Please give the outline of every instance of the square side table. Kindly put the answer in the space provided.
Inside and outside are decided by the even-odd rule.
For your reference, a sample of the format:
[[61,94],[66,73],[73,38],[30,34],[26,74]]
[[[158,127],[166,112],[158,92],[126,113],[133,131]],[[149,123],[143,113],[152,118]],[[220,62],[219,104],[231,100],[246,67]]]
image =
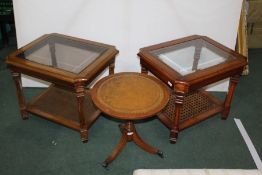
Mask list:
[[[226,119],[229,114],[231,102],[236,85],[239,79],[244,67],[247,63],[246,58],[232,50],[205,36],[192,35],[194,36],[191,36],[147,47],[140,49],[138,55],[140,58],[141,69],[142,73],[148,73],[148,70],[169,86],[172,95],[168,104],[162,112],[158,114],[159,119],[170,129],[170,142],[175,143],[176,142],[179,130],[186,128],[206,119],[217,113],[222,113],[222,119]],[[230,83],[227,95],[224,102],[221,101],[202,88],[208,85],[227,78],[230,78]]]
[[[34,41],[10,54],[7,59],[6,62],[11,71],[16,86],[16,90],[22,119],[28,119],[28,112],[35,114],[41,117],[65,126],[80,132],[81,139],[84,143],[88,141],[88,129],[99,115],[100,111],[93,105],[89,91],[86,87],[89,84],[109,66],[109,74],[114,74],[114,69],[115,57],[119,51],[113,46],[54,33],[42,36]],[[25,74],[45,81],[52,82],[51,86],[31,101],[26,103],[23,93],[21,83],[21,74]]]

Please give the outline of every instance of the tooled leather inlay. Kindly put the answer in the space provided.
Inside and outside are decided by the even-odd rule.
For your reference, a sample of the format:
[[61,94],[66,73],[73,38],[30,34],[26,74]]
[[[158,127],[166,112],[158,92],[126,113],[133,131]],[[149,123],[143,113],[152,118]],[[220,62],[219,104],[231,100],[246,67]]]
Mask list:
[[100,103],[111,110],[119,113],[132,114],[145,113],[155,109],[162,103],[164,96],[163,90],[161,86],[154,81],[149,78],[143,76],[128,74],[118,76],[114,76],[108,79],[101,84],[97,91],[97,96]]

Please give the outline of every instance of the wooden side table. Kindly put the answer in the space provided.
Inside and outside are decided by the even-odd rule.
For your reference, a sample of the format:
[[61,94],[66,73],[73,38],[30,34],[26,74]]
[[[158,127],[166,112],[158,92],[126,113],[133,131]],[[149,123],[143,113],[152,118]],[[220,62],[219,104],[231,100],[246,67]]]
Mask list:
[[[100,111],[93,105],[89,92],[85,87],[89,84],[102,72],[109,66],[109,74],[114,74],[114,65],[115,57],[118,52],[114,46],[104,44],[72,37],[59,34],[49,34],[41,37],[22,48],[9,55],[6,62],[11,71],[16,86],[16,90],[22,119],[28,119],[28,112],[32,113],[49,120],[73,129],[80,132],[82,142],[88,142],[88,130],[91,125],[99,115]],[[30,102],[26,104],[21,85],[21,74],[24,74],[44,80],[52,83],[52,85],[42,93],[36,97]]]
[[[195,35],[143,48],[139,52],[140,61],[143,73],[151,72],[170,87],[171,95],[170,100],[167,106],[158,116],[161,121],[170,129],[170,142],[175,143],[176,142],[179,130],[181,130],[191,126],[208,118],[215,114],[220,113],[222,114],[222,119],[226,119],[229,114],[231,102],[236,85],[244,68],[247,64],[246,58],[243,56],[213,40],[207,37]],[[224,102],[221,101],[202,88],[208,85],[227,78],[230,78],[230,83],[227,95]]]
[[141,74],[137,73],[119,73],[106,77],[102,79],[95,85],[91,91],[91,95],[94,102],[97,107],[104,113],[114,118],[128,121],[126,123],[119,126],[122,136],[119,143],[109,157],[101,164],[105,167],[114,160],[124,147],[127,142],[132,141],[141,148],[146,151],[152,154],[157,154],[161,157],[163,157],[163,153],[159,150],[150,146],[142,140],[136,131],[133,121],[136,120],[145,119],[153,116],[166,106],[169,98],[169,93],[166,87],[162,82],[151,76]]

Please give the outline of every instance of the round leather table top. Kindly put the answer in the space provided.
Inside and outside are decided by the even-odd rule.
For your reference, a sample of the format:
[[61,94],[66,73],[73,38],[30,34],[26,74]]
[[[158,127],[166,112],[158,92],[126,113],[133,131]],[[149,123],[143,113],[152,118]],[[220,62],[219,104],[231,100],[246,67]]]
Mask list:
[[159,80],[151,76],[143,74],[137,73],[118,73],[104,78],[98,81],[92,89],[91,94],[93,100],[96,106],[104,113],[116,118],[130,120],[147,118],[154,115],[166,106],[169,98],[169,92],[164,84]]

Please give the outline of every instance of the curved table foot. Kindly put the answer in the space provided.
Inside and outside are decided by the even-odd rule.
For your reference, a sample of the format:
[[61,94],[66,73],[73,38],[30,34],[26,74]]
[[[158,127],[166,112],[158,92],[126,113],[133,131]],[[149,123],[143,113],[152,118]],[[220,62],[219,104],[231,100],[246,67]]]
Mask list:
[[136,145],[140,147],[142,149],[152,154],[157,154],[159,150],[155,148],[154,148],[143,141],[137,133],[134,127],[133,136],[132,138]]
[[122,150],[126,144],[128,140],[127,137],[127,135],[123,134],[122,134],[121,138],[117,146],[113,151],[102,164],[102,166],[106,168],[112,161],[116,159],[116,158]]

